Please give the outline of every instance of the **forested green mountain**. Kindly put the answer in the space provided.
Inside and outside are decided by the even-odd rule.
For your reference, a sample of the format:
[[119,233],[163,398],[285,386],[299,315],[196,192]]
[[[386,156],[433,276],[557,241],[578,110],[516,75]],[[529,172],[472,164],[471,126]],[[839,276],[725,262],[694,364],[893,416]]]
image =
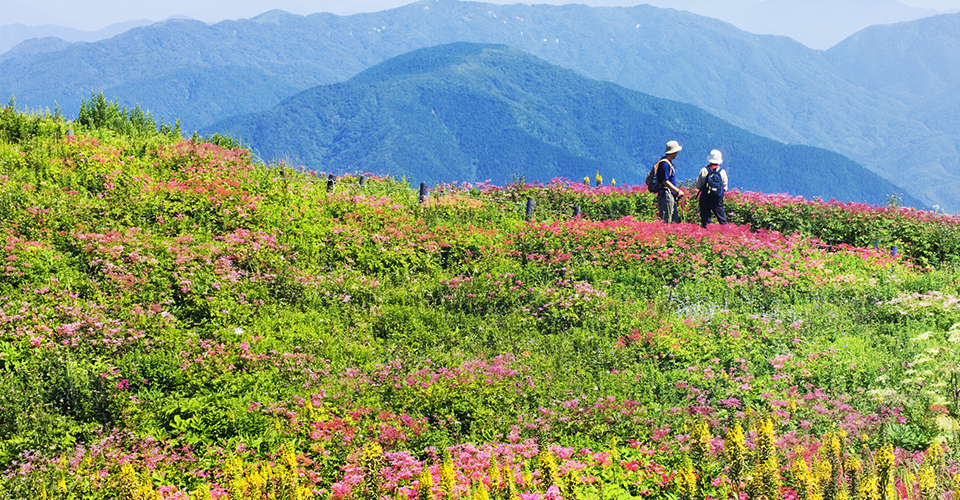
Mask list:
[[[252,19],[206,25],[196,21],[175,20],[135,29],[105,41],[72,45],[59,51],[13,57],[0,63],[0,94],[15,94],[18,106],[72,109],[93,90],[102,91],[129,107],[138,104],[170,122],[179,117],[186,131],[197,129],[230,115],[265,110],[287,96],[317,85],[341,82],[382,61],[419,48],[459,41],[506,44],[587,76],[660,97],[696,105],[748,131],[789,143],[807,144],[838,152],[895,182],[930,206],[936,204],[950,211],[960,210],[960,192],[950,186],[960,185],[960,135],[948,110],[960,107],[960,98],[947,87],[940,95],[926,95],[932,102],[920,112],[897,97],[839,73],[827,54],[812,50],[785,37],[756,36],[723,22],[685,12],[642,5],[628,8],[536,5],[499,5],[451,0],[423,0],[397,9],[342,17],[329,14],[298,16],[274,10]],[[862,45],[849,54],[847,69],[856,74],[859,60],[870,60],[872,46]],[[957,57],[947,50],[937,56],[948,66]],[[900,22],[888,35],[894,45],[899,36]],[[960,24],[956,16],[938,16],[946,23]],[[906,163],[914,176],[902,175]],[[953,37],[952,31],[941,30],[943,37]]]
[[510,47],[462,42],[412,51],[365,70],[347,82],[313,88],[288,99],[270,111],[214,124],[208,131],[225,133],[239,139],[265,159],[282,159],[322,171],[338,173],[373,172],[405,177],[412,182],[479,181],[509,182],[515,175],[544,182],[556,177],[593,179],[596,172],[621,184],[641,184],[648,168],[659,158],[667,141],[677,139],[684,147],[677,162],[679,178],[695,178],[711,149],[721,149],[734,188],[882,204],[896,187],[839,154],[807,146],[789,146],[739,129],[693,106],[657,98],[610,83],[593,80]]

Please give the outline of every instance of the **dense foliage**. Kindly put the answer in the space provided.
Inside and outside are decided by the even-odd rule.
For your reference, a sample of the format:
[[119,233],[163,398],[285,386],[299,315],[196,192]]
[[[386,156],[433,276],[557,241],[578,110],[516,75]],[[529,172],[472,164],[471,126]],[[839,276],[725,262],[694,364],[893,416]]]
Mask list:
[[[160,131],[129,134],[6,109],[0,115],[0,213],[4,242],[0,301],[0,493],[18,498],[471,498],[728,498],[734,492],[771,497],[869,498],[879,493],[956,495],[960,374],[955,356],[960,337],[960,284],[955,251],[906,245],[895,257],[888,246],[899,238],[958,240],[954,217],[891,208],[838,205],[741,193],[729,197],[736,220],[762,226],[795,209],[825,219],[778,232],[745,224],[702,228],[651,221],[652,197],[641,189],[575,184],[437,185],[424,200],[402,183],[376,176],[325,178],[282,164],[253,163],[248,152]],[[859,233],[871,233],[870,223],[887,229],[881,246],[863,248]],[[835,234],[825,230],[840,222],[862,229]],[[536,200],[528,221],[526,197]]]

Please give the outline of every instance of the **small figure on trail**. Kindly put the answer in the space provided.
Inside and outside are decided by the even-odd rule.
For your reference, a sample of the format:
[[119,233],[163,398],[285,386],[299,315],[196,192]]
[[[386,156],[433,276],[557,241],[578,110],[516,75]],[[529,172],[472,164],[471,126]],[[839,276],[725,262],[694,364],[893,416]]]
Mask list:
[[675,175],[675,168],[672,162],[677,157],[677,153],[682,149],[677,141],[668,141],[664,155],[653,167],[648,175],[648,189],[653,193],[657,193],[658,216],[665,223],[679,223],[680,219],[678,203],[679,198],[685,194],[676,184]]
[[728,188],[728,178],[725,170],[721,169],[722,159],[721,151],[712,150],[707,160],[709,166],[702,168],[695,182],[694,187],[698,192],[701,226],[705,228],[711,221],[712,215],[716,215],[718,223],[722,225],[727,223],[723,202],[724,194]]

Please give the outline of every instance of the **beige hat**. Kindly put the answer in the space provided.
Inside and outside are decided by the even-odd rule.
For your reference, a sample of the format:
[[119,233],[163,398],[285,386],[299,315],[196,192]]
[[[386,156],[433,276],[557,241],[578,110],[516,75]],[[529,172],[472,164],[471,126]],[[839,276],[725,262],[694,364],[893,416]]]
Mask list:
[[666,143],[666,150],[665,154],[670,154],[679,152],[682,148],[677,141],[670,141]]
[[707,160],[709,164],[719,165],[723,163],[721,152],[718,150],[712,150]]

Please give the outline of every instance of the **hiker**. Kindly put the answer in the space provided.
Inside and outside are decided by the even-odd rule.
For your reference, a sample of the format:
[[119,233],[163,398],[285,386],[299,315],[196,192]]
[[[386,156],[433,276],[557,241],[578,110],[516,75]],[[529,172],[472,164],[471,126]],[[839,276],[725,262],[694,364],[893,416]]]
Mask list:
[[658,216],[665,223],[680,223],[679,206],[679,198],[684,196],[684,192],[676,185],[675,174],[675,168],[672,162],[677,157],[677,153],[682,149],[677,141],[668,141],[666,145],[665,155],[655,164],[658,208]]
[[708,156],[708,166],[701,169],[694,186],[698,191],[701,226],[705,228],[711,221],[712,215],[716,215],[718,223],[722,225],[727,223],[723,201],[724,194],[728,188],[728,178],[725,170],[721,169],[722,159],[721,152],[713,149]]

